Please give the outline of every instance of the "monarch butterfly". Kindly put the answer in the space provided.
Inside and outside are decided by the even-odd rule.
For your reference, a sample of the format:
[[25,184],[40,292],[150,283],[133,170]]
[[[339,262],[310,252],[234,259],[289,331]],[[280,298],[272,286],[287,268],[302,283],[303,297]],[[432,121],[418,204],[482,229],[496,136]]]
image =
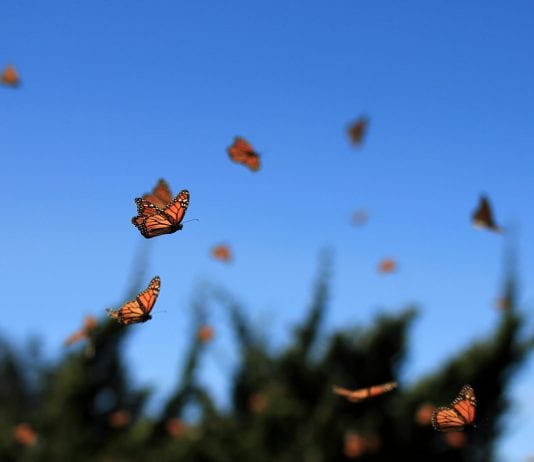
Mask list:
[[4,69],[0,77],[0,82],[6,86],[17,87],[20,83],[20,79],[18,74],[16,70],[13,66],[9,65],[4,68]]
[[120,323],[126,325],[134,323],[140,323],[148,321],[152,318],[150,314],[158,296],[160,289],[161,282],[159,276],[155,276],[150,282],[147,289],[137,295],[135,299],[127,302],[120,308],[116,310],[107,309],[107,312],[110,317],[116,319]]
[[397,263],[394,259],[390,258],[386,258],[379,263],[378,268],[379,272],[384,273],[391,273],[397,270]]
[[232,260],[232,255],[230,247],[226,245],[222,244],[214,247],[211,252],[213,257],[219,260],[226,262],[228,262]]
[[231,146],[227,148],[228,155],[234,162],[242,164],[246,166],[253,171],[258,171],[260,167],[260,159],[259,155],[248,142],[244,138],[240,137],[235,137],[234,142]]
[[363,139],[366,134],[368,126],[369,121],[367,117],[363,116],[349,126],[348,131],[349,138],[353,145],[360,145],[363,141]]
[[459,394],[452,403],[450,407],[438,407],[434,412],[432,416],[432,425],[436,430],[444,432],[462,431],[468,425],[473,424],[475,418],[476,404],[476,400],[473,388],[469,385],[465,385],[461,390]]
[[495,223],[493,216],[492,210],[488,199],[485,195],[481,195],[479,201],[479,205],[472,214],[472,223],[474,227],[479,229],[484,228],[498,233],[502,233],[502,228]]
[[65,340],[64,345],[67,346],[71,345],[77,342],[89,337],[96,328],[98,324],[97,319],[92,316],[87,316],[84,320],[84,324],[82,328],[72,334]]
[[153,189],[152,193],[148,193],[143,195],[143,199],[148,201],[160,208],[163,208],[171,202],[173,197],[170,188],[168,184],[164,179],[160,179],[157,184]]
[[182,190],[172,201],[162,208],[157,206],[145,199],[139,198],[135,199],[138,215],[132,218],[132,222],[146,239],[161,235],[173,233],[182,229],[183,225],[181,224],[189,204],[190,195],[188,190]]
[[383,383],[385,384],[376,385],[365,388],[355,390],[351,390],[344,388],[336,386],[333,387],[333,392],[339,395],[344,396],[351,402],[359,402],[369,398],[377,396],[390,391],[397,387],[397,382],[393,382]]

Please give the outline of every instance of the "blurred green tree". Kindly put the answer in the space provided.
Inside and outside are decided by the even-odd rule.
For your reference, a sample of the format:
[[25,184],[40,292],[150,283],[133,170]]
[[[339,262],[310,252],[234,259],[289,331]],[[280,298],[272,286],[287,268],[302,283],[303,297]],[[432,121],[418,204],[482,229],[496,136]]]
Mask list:
[[[308,316],[296,330],[288,346],[273,351],[251,326],[238,302],[224,290],[217,289],[194,300],[195,325],[198,329],[206,322],[208,298],[214,299],[228,310],[239,353],[240,359],[232,379],[232,392],[229,406],[219,408],[194,373],[201,365],[201,354],[209,345],[194,332],[183,368],[179,373],[176,388],[156,416],[144,415],[143,409],[150,392],[130,384],[121,354],[121,345],[129,330],[113,322],[103,322],[95,334],[95,353],[88,357],[82,350],[69,353],[56,364],[45,364],[32,348],[28,353],[16,353],[6,342],[0,343],[0,461],[13,461],[179,461],[220,462],[240,460],[254,462],[388,461],[403,458],[411,460],[488,462],[495,460],[495,445],[502,431],[502,418],[508,407],[506,392],[516,371],[532,351],[534,341],[522,334],[523,319],[516,307],[516,276],[510,264],[506,287],[507,305],[494,332],[455,355],[433,373],[408,386],[400,383],[398,390],[354,404],[332,392],[333,384],[355,389],[398,379],[409,345],[409,328],[418,311],[413,307],[396,314],[380,314],[370,328],[354,327],[328,335],[322,334],[322,321],[328,305],[330,261],[326,255],[322,260]],[[476,427],[460,434],[436,432],[430,425],[430,416],[435,405],[449,403],[467,382],[474,387],[478,401]],[[33,444],[17,442],[12,433],[19,423],[29,423],[39,435]],[[196,408],[198,417],[194,422],[188,422],[186,410],[192,406]],[[130,292],[136,293],[140,285],[138,280]]]

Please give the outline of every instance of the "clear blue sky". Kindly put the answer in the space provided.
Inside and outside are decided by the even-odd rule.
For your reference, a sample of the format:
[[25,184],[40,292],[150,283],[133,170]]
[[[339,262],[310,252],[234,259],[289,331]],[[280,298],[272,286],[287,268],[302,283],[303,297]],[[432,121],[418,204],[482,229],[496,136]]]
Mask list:
[[[244,302],[254,323],[263,323],[274,344],[285,342],[292,326],[306,313],[320,249],[328,245],[336,252],[328,330],[371,320],[380,309],[395,311],[414,301],[421,307],[404,380],[416,379],[475,338],[491,332],[499,318],[493,304],[501,285],[504,238],[471,228],[469,218],[481,191],[489,194],[499,223],[517,230],[523,308],[531,314],[534,297],[534,218],[529,207],[534,197],[534,134],[534,6],[530,1],[504,2],[462,1],[217,2],[111,2],[9,1],[2,4],[0,19],[0,68],[11,62],[19,69],[23,82],[19,90],[0,88],[0,191],[8,207],[0,228],[3,310],[0,332],[18,343],[37,333],[52,357],[61,353],[61,341],[89,314],[99,314],[123,300],[135,254],[144,245],[151,249],[146,281],[159,273],[163,287],[151,322],[135,328],[127,344],[133,375],[140,383],[152,384],[161,398],[171,387],[191,327],[189,302],[204,280],[224,285]],[[129,221],[135,210],[134,198],[151,189],[159,177],[166,177],[174,191],[188,187],[192,196],[187,218],[199,218],[176,234],[145,241]],[[532,452],[534,381],[531,362],[515,383],[516,407],[501,449],[515,462]],[[255,174],[229,161],[225,150],[236,134],[248,138],[262,155],[262,169]],[[351,149],[345,133],[347,124],[363,113],[370,117],[369,133],[361,149]],[[222,240],[232,244],[237,260],[227,267],[209,258],[209,248]],[[400,273],[384,277],[376,273],[376,262],[389,255],[399,260]],[[362,206],[371,211],[370,221],[359,229],[349,225],[351,213]],[[218,358],[207,356],[207,376],[216,381]],[[219,349],[232,358],[232,346],[220,339]],[[223,323],[223,313],[212,313],[213,322]]]

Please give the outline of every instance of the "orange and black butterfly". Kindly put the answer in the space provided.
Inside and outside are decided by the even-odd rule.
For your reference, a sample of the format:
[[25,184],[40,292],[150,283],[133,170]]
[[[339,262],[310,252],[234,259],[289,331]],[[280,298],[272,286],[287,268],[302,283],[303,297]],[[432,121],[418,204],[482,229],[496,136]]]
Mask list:
[[168,184],[164,179],[160,179],[157,184],[154,188],[152,192],[145,194],[142,198],[152,203],[158,207],[163,208],[171,202],[173,198],[170,188]]
[[231,146],[227,148],[228,155],[234,162],[242,164],[246,166],[253,171],[258,171],[260,167],[260,159],[259,155],[253,148],[248,141],[241,137],[235,137],[234,142]]
[[432,425],[436,430],[445,432],[463,431],[466,426],[472,425],[475,419],[476,407],[476,400],[473,388],[469,385],[465,385],[461,390],[459,394],[452,403],[450,407],[438,407],[434,412],[432,416]]
[[369,122],[368,117],[362,116],[352,124],[348,127],[348,135],[350,140],[353,145],[361,145],[366,134]]
[[13,66],[9,65],[4,68],[4,69],[0,76],[0,82],[6,86],[17,87],[20,83],[20,78],[16,70]]
[[211,252],[213,257],[218,260],[225,262],[230,262],[232,259],[232,253],[230,247],[227,245],[222,244],[216,246],[212,248]]
[[189,205],[190,194],[188,190],[182,190],[176,197],[163,208],[158,207],[148,200],[141,198],[136,198],[137,210],[138,215],[132,218],[132,222],[146,239],[165,234],[170,234],[183,229],[182,221]]
[[348,401],[355,402],[359,402],[365,400],[365,399],[374,397],[390,391],[397,387],[397,382],[389,382],[383,384],[371,386],[369,387],[355,390],[351,390],[337,386],[333,386],[333,392],[339,395],[346,397]]
[[479,229],[484,228],[495,232],[502,233],[502,228],[498,225],[494,221],[492,209],[488,199],[485,195],[481,195],[478,206],[472,214],[472,223],[474,227]]
[[161,284],[159,276],[155,276],[150,282],[147,289],[137,295],[135,299],[127,302],[120,308],[116,310],[108,309],[107,310],[108,315],[112,318],[117,319],[118,322],[125,325],[136,323],[142,323],[152,319],[150,313],[155,303],[159,293]]

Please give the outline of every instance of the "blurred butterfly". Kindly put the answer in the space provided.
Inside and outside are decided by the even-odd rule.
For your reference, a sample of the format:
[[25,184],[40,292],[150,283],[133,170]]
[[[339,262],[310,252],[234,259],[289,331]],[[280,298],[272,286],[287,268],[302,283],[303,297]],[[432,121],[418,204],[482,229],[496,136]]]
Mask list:
[[87,344],[85,349],[85,353],[87,357],[93,357],[95,352],[95,337],[94,332],[98,326],[98,322],[96,318],[92,316],[85,316],[83,327],[69,336],[65,341],[63,346],[69,346],[82,340],[87,339]]
[[348,135],[350,140],[353,145],[361,145],[366,134],[368,126],[369,121],[367,117],[363,116],[351,124],[348,129]]
[[86,338],[88,338],[92,331],[96,328],[98,323],[95,317],[91,316],[86,316],[84,320],[84,324],[82,328],[72,334],[65,340],[64,345],[67,346],[71,345]]
[[259,155],[248,142],[244,138],[240,137],[235,137],[234,142],[231,146],[227,148],[228,155],[234,162],[242,164],[246,166],[253,171],[258,171],[260,167],[260,160]]
[[351,390],[337,386],[333,386],[333,392],[339,395],[346,397],[348,401],[355,402],[359,402],[369,398],[377,396],[390,391],[397,387],[397,382],[393,382],[386,383],[365,388],[355,390]]
[[392,273],[396,271],[397,269],[397,263],[394,259],[390,258],[387,258],[379,262],[378,268],[379,272],[384,273]]
[[204,325],[200,326],[197,332],[197,339],[202,343],[206,343],[213,339],[213,338],[215,334],[214,330],[211,326],[207,325]]
[[126,409],[120,409],[108,415],[108,422],[111,427],[116,428],[124,428],[130,423],[131,419],[131,415]]
[[188,208],[190,195],[188,190],[182,190],[173,200],[164,207],[160,208],[148,200],[140,198],[136,198],[137,210],[138,215],[132,218],[132,222],[146,239],[165,234],[170,234],[183,229],[182,221]]
[[155,303],[159,293],[161,284],[159,276],[155,276],[150,282],[147,289],[137,295],[135,299],[127,302],[120,308],[116,310],[108,309],[106,311],[111,318],[116,319],[120,323],[126,325],[136,323],[142,323],[152,319],[150,313]]
[[177,418],[168,418],[165,423],[165,428],[169,435],[174,438],[178,438],[183,437],[187,430],[187,425],[181,420]]
[[511,309],[513,305],[512,297],[504,295],[506,296],[501,297],[497,299],[496,304],[497,308],[502,311],[507,311]]
[[142,196],[143,199],[148,201],[160,208],[163,208],[171,202],[173,198],[170,188],[168,184],[164,179],[160,179],[157,184],[153,189],[152,193],[148,193]]
[[465,385],[461,390],[459,394],[452,403],[450,407],[438,407],[434,412],[432,416],[432,425],[436,430],[444,432],[463,431],[467,425],[472,425],[475,419],[476,404],[476,400],[473,388],[469,385]]
[[492,210],[488,199],[485,195],[481,195],[478,206],[472,214],[472,223],[474,227],[480,229],[484,228],[495,232],[502,233],[502,228],[495,223],[493,216]]
[[227,245],[222,244],[216,246],[212,248],[211,252],[213,257],[218,260],[225,262],[228,262],[232,260],[232,253],[230,247]]
[[369,215],[365,210],[361,209],[359,209],[352,214],[352,220],[351,220],[354,225],[362,225],[366,223],[368,221]]
[[6,86],[17,87],[20,83],[20,79],[18,74],[16,70],[13,66],[9,65],[4,68],[4,69],[0,76],[0,82]]
[[32,446],[36,444],[37,438],[37,434],[33,428],[29,424],[25,423],[20,423],[14,427],[13,432],[13,439],[18,443],[25,446]]

